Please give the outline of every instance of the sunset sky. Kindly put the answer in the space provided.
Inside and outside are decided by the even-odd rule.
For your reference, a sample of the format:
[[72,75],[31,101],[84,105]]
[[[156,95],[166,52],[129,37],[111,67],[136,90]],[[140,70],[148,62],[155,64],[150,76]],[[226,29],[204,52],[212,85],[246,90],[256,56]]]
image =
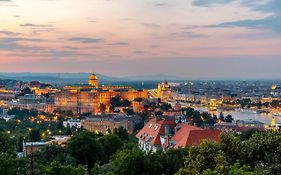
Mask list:
[[93,71],[103,74],[114,76],[165,74],[187,77],[256,78],[280,78],[281,72],[281,0],[0,0],[0,72],[89,72]]

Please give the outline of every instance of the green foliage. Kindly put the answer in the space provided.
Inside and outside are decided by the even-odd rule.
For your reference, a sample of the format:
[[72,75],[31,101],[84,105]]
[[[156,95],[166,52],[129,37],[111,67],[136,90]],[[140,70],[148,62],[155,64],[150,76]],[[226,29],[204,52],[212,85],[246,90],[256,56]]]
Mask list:
[[15,150],[15,145],[14,141],[10,138],[10,135],[6,133],[0,132],[0,154],[5,153],[13,153]]
[[103,160],[106,162],[108,162],[110,158],[110,156],[114,154],[118,150],[122,147],[123,144],[121,139],[116,135],[105,135],[105,136],[98,138],[98,142],[101,144],[105,154],[104,153]]
[[[31,158],[33,158],[34,168],[34,172],[39,175],[43,174],[50,175],[73,175],[71,174],[86,175],[89,173],[92,175],[110,175],[121,174],[132,175],[136,174],[149,175],[170,175],[175,174],[202,175],[250,175],[257,174],[263,175],[280,174],[281,164],[281,131],[271,132],[260,132],[253,130],[238,135],[227,133],[221,135],[218,143],[208,141],[204,141],[199,145],[184,149],[173,150],[169,150],[165,152],[147,153],[140,151],[136,142],[131,139],[124,128],[119,128],[114,130],[113,134],[108,135],[96,134],[82,130],[78,131],[70,130],[74,135],[70,140],[66,147],[52,145],[40,151],[34,153],[32,157],[18,158],[15,155],[16,145],[20,146],[24,137],[30,140],[38,140],[40,132],[36,134],[37,130],[44,132],[49,128],[53,132],[57,132],[59,128],[58,124],[53,126],[49,123],[33,123],[27,120],[19,123],[13,120],[8,122],[0,121],[0,139],[0,174],[6,174],[10,175],[19,174],[25,175],[31,173]],[[193,123],[205,125],[210,124],[212,116],[207,113],[200,113],[187,108]],[[27,137],[33,133],[28,131],[29,126],[34,131],[33,136]],[[64,134],[67,131],[61,128]],[[143,115],[144,119],[148,115]],[[9,135],[8,130],[12,132]]]
[[70,165],[62,165],[58,162],[52,162],[51,164],[44,166],[41,167],[41,173],[45,175],[88,175],[87,169],[79,164],[77,167]]
[[254,175],[254,173],[249,166],[243,165],[245,166],[240,167],[240,164],[239,163],[235,163],[235,164],[231,166],[228,174],[231,175]]
[[221,146],[221,150],[225,153],[228,163],[233,164],[240,160],[241,160],[242,154],[241,150],[242,148],[242,144],[240,138],[235,136],[232,134],[221,134],[220,137]]
[[33,142],[40,141],[41,139],[41,134],[39,129],[34,129],[30,131],[29,136],[29,140]]
[[227,160],[226,160],[224,152],[220,149],[220,144],[209,141],[204,141],[198,146],[191,147],[188,156],[187,156],[185,161],[184,166],[178,173],[178,175],[186,175],[184,174],[196,175],[202,173],[203,173],[204,170],[208,169],[213,170],[219,173],[225,174],[227,172],[228,164]]
[[11,175],[25,175],[29,174],[29,164],[28,160],[23,158],[18,158],[14,156],[16,155],[6,154],[0,154],[0,174]]
[[131,108],[128,108],[124,109],[124,112],[128,115],[134,115],[135,113],[133,109]]
[[71,156],[73,156],[76,160],[77,164],[81,164],[86,165],[90,168],[94,166],[94,165],[97,161],[102,159],[104,154],[102,146],[96,139],[97,136],[93,133],[83,131],[78,134],[74,135],[69,142],[67,146],[67,148]]
[[113,108],[116,107],[129,107],[133,104],[128,100],[127,99],[123,100],[121,99],[120,96],[115,97],[111,98],[110,103]]
[[167,111],[171,109],[172,109],[172,108],[171,104],[167,103],[164,103],[160,105],[160,109],[163,111]]
[[252,136],[249,140],[245,141],[242,152],[247,153],[244,158],[247,162],[250,165],[259,169],[263,169],[265,171],[269,172],[269,174],[275,174],[276,172],[280,172],[281,164],[280,166],[281,158],[281,133],[279,132],[259,132],[261,133],[256,133],[252,135]]
[[250,129],[240,134],[240,137],[242,141],[250,139],[254,133],[255,134],[257,132],[259,132],[259,130],[254,128],[252,129]]
[[129,136],[127,131],[124,127],[120,127],[116,129],[117,128],[115,128],[113,133],[118,136],[121,140],[129,140]]
[[33,153],[34,160],[36,160],[36,163],[41,164],[49,164],[55,161],[60,163],[64,165],[68,165],[70,164],[74,165],[75,163],[75,159],[69,155],[66,149],[60,146],[55,145],[51,145],[46,148],[40,151]]
[[225,122],[230,123],[234,120],[232,116],[229,114],[225,117]]
[[27,120],[28,118],[28,117],[32,116],[36,116],[38,115],[38,111],[36,110],[30,110],[24,109],[14,108],[8,111],[8,115],[15,115],[15,118],[18,119],[23,120]]
[[117,153],[114,157],[112,163],[112,170],[111,170],[113,174],[125,175],[130,174],[141,174],[147,171],[147,169],[150,165],[148,159],[145,155],[145,153],[144,153],[137,148],[135,148],[131,150],[123,150]]

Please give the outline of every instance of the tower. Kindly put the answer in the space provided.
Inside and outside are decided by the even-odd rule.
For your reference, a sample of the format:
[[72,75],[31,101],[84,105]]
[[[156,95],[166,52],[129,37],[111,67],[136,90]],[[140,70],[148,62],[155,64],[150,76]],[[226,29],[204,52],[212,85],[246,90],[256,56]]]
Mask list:
[[210,104],[209,102],[210,110],[211,111],[216,111],[217,109],[217,103],[216,99],[210,99]]
[[94,74],[96,73],[92,73],[89,78],[88,84],[94,87],[94,88],[98,88],[99,86],[98,79],[96,75]]
[[271,127],[276,127],[276,122],[275,117],[272,117],[271,122]]

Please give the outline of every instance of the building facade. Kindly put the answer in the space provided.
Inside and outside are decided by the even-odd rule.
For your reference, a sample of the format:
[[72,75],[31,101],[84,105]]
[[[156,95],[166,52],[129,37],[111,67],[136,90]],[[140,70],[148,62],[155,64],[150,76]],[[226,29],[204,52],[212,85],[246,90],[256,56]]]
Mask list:
[[141,118],[138,116],[130,116],[123,114],[104,114],[100,115],[96,115],[83,120],[81,122],[82,127],[87,130],[91,132],[101,133],[105,134],[107,133],[111,133],[116,129],[121,127],[125,128],[128,132],[129,133],[133,133],[136,125],[140,123],[141,122]]
[[60,111],[64,110],[65,111],[71,111],[75,114],[90,113],[94,115],[101,112],[101,105],[104,105],[106,108],[105,112],[108,112],[110,107],[110,100],[114,97],[118,96],[122,99],[126,99],[130,101],[139,98],[145,99],[150,97],[147,90],[136,90],[131,87],[123,86],[106,86],[98,87],[98,80],[94,73],[89,78],[89,85],[85,86],[70,86],[64,87],[64,89],[56,93],[55,98],[55,109]]

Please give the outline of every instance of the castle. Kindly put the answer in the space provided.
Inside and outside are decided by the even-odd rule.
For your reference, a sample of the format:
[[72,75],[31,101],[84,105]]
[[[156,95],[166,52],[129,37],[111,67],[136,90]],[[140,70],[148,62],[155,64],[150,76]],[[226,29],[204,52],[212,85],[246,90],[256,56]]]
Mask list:
[[138,98],[142,98],[144,99],[149,98],[148,91],[146,90],[136,90],[131,87],[127,86],[99,86],[99,81],[96,75],[92,73],[89,78],[88,85],[82,86],[65,86],[61,91],[56,93],[55,98],[55,109],[58,111],[71,111],[75,114],[81,114],[86,113],[97,114],[101,112],[101,108],[104,107],[106,112],[109,112],[110,106],[110,100],[114,97],[118,96],[122,99],[126,99],[130,101]]

